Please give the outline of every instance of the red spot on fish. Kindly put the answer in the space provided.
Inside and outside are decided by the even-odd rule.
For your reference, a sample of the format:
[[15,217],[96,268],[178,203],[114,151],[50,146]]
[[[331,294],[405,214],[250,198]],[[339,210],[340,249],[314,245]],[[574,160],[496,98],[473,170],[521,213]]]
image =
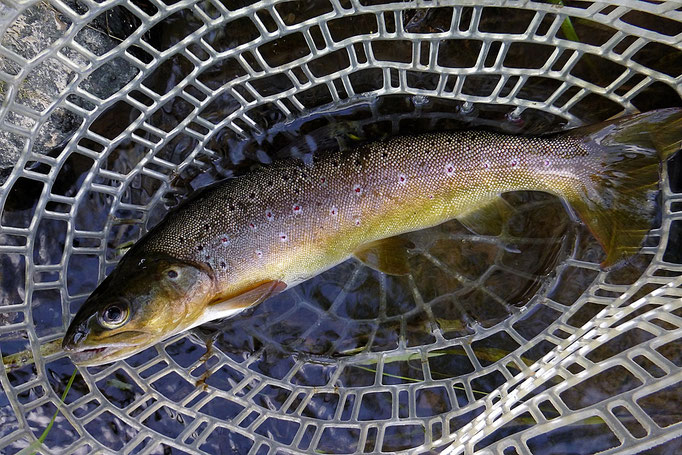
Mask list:
[[362,188],[361,186],[356,184],[356,185],[353,186],[353,192],[358,196],[362,194]]
[[250,224],[249,222],[249,226],[252,230],[256,230],[256,226],[252,221]]
[[282,233],[280,233],[279,238],[280,236],[280,241],[285,242],[287,241],[288,237],[286,234]]
[[320,181],[323,185],[326,181],[326,178],[325,177],[321,177],[320,180]]
[[354,222],[355,226],[359,226],[360,224],[360,220],[359,218],[354,220],[356,221]]
[[258,258],[262,258],[263,256],[263,252],[259,250],[256,250],[256,255]]
[[335,217],[337,215],[338,211],[335,207],[332,207],[330,210],[330,215]]
[[509,164],[513,167],[517,166],[518,164],[518,160],[516,159],[512,159],[511,163]]
[[454,166],[451,164],[446,164],[445,166],[445,170],[448,175],[452,175],[454,172]]
[[228,244],[229,240],[226,236],[222,236],[224,237],[220,237],[222,238],[220,239],[223,244]]
[[402,174],[400,174],[399,177],[399,183],[401,184],[405,184],[407,179],[406,175]]
[[266,211],[266,217],[270,222],[273,218],[273,213],[270,211]]
[[490,167],[490,163],[486,161],[486,162],[483,163],[483,168],[485,169],[489,169]]
[[301,213],[302,209],[302,208],[299,204],[293,206],[293,212],[296,214]]
[[551,164],[549,160],[547,159],[545,159],[544,162],[544,166],[547,167]]

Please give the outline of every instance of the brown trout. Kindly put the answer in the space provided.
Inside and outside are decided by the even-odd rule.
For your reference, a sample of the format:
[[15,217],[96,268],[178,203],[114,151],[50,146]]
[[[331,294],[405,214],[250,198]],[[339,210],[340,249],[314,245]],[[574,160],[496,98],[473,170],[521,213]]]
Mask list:
[[229,317],[354,256],[375,268],[393,274],[408,274],[404,251],[409,245],[398,235],[440,224],[455,218],[474,231],[501,213],[500,195],[504,192],[523,190],[545,191],[560,197],[570,205],[607,252],[602,267],[608,267],[637,252],[652,223],[661,162],[679,149],[682,138],[682,109],[673,108],[644,113],[544,137],[513,136],[479,131],[470,131],[404,136],[362,146],[350,152],[319,154],[310,165],[290,160],[203,188],[164,219],[133,246],[77,312],[64,338],[63,346],[76,364],[95,365],[125,358],[165,338],[211,320]]

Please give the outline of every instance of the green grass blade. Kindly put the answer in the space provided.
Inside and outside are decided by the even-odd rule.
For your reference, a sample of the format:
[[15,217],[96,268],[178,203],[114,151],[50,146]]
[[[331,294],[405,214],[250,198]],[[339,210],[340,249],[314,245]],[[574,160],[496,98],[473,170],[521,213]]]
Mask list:
[[[567,39],[572,40],[570,41],[581,42],[574,28],[570,18],[566,17],[561,25],[561,29]],[[562,0],[550,0],[550,3],[564,7],[564,4]]]
[[[30,454],[35,455],[36,451],[42,443],[43,444],[49,433],[54,423],[59,412],[59,407],[58,407],[46,428],[38,439],[38,440],[31,444],[27,447],[21,450],[17,455],[26,455]],[[67,395],[74,381],[78,371],[77,367],[73,372],[61,397],[61,403],[64,403]]]

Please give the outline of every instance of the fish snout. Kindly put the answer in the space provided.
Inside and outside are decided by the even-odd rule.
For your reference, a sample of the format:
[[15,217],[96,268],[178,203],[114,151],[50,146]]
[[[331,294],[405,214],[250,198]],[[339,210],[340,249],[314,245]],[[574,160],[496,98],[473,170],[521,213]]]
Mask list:
[[70,327],[63,339],[62,346],[62,350],[68,351],[76,349],[82,340],[86,338],[90,331],[86,323],[84,322],[75,327]]

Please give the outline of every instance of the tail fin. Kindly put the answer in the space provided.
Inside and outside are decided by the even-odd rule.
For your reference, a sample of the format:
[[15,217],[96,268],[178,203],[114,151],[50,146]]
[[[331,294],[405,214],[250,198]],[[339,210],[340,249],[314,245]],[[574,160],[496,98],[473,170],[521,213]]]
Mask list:
[[611,121],[574,130],[567,134],[584,138],[586,148],[596,157],[601,169],[594,173],[583,188],[576,189],[569,202],[605,250],[606,258],[600,265],[606,268],[639,251],[643,240],[652,225],[656,210],[655,199],[660,178],[660,163],[679,150],[682,143],[682,108],[670,108],[624,117]]

